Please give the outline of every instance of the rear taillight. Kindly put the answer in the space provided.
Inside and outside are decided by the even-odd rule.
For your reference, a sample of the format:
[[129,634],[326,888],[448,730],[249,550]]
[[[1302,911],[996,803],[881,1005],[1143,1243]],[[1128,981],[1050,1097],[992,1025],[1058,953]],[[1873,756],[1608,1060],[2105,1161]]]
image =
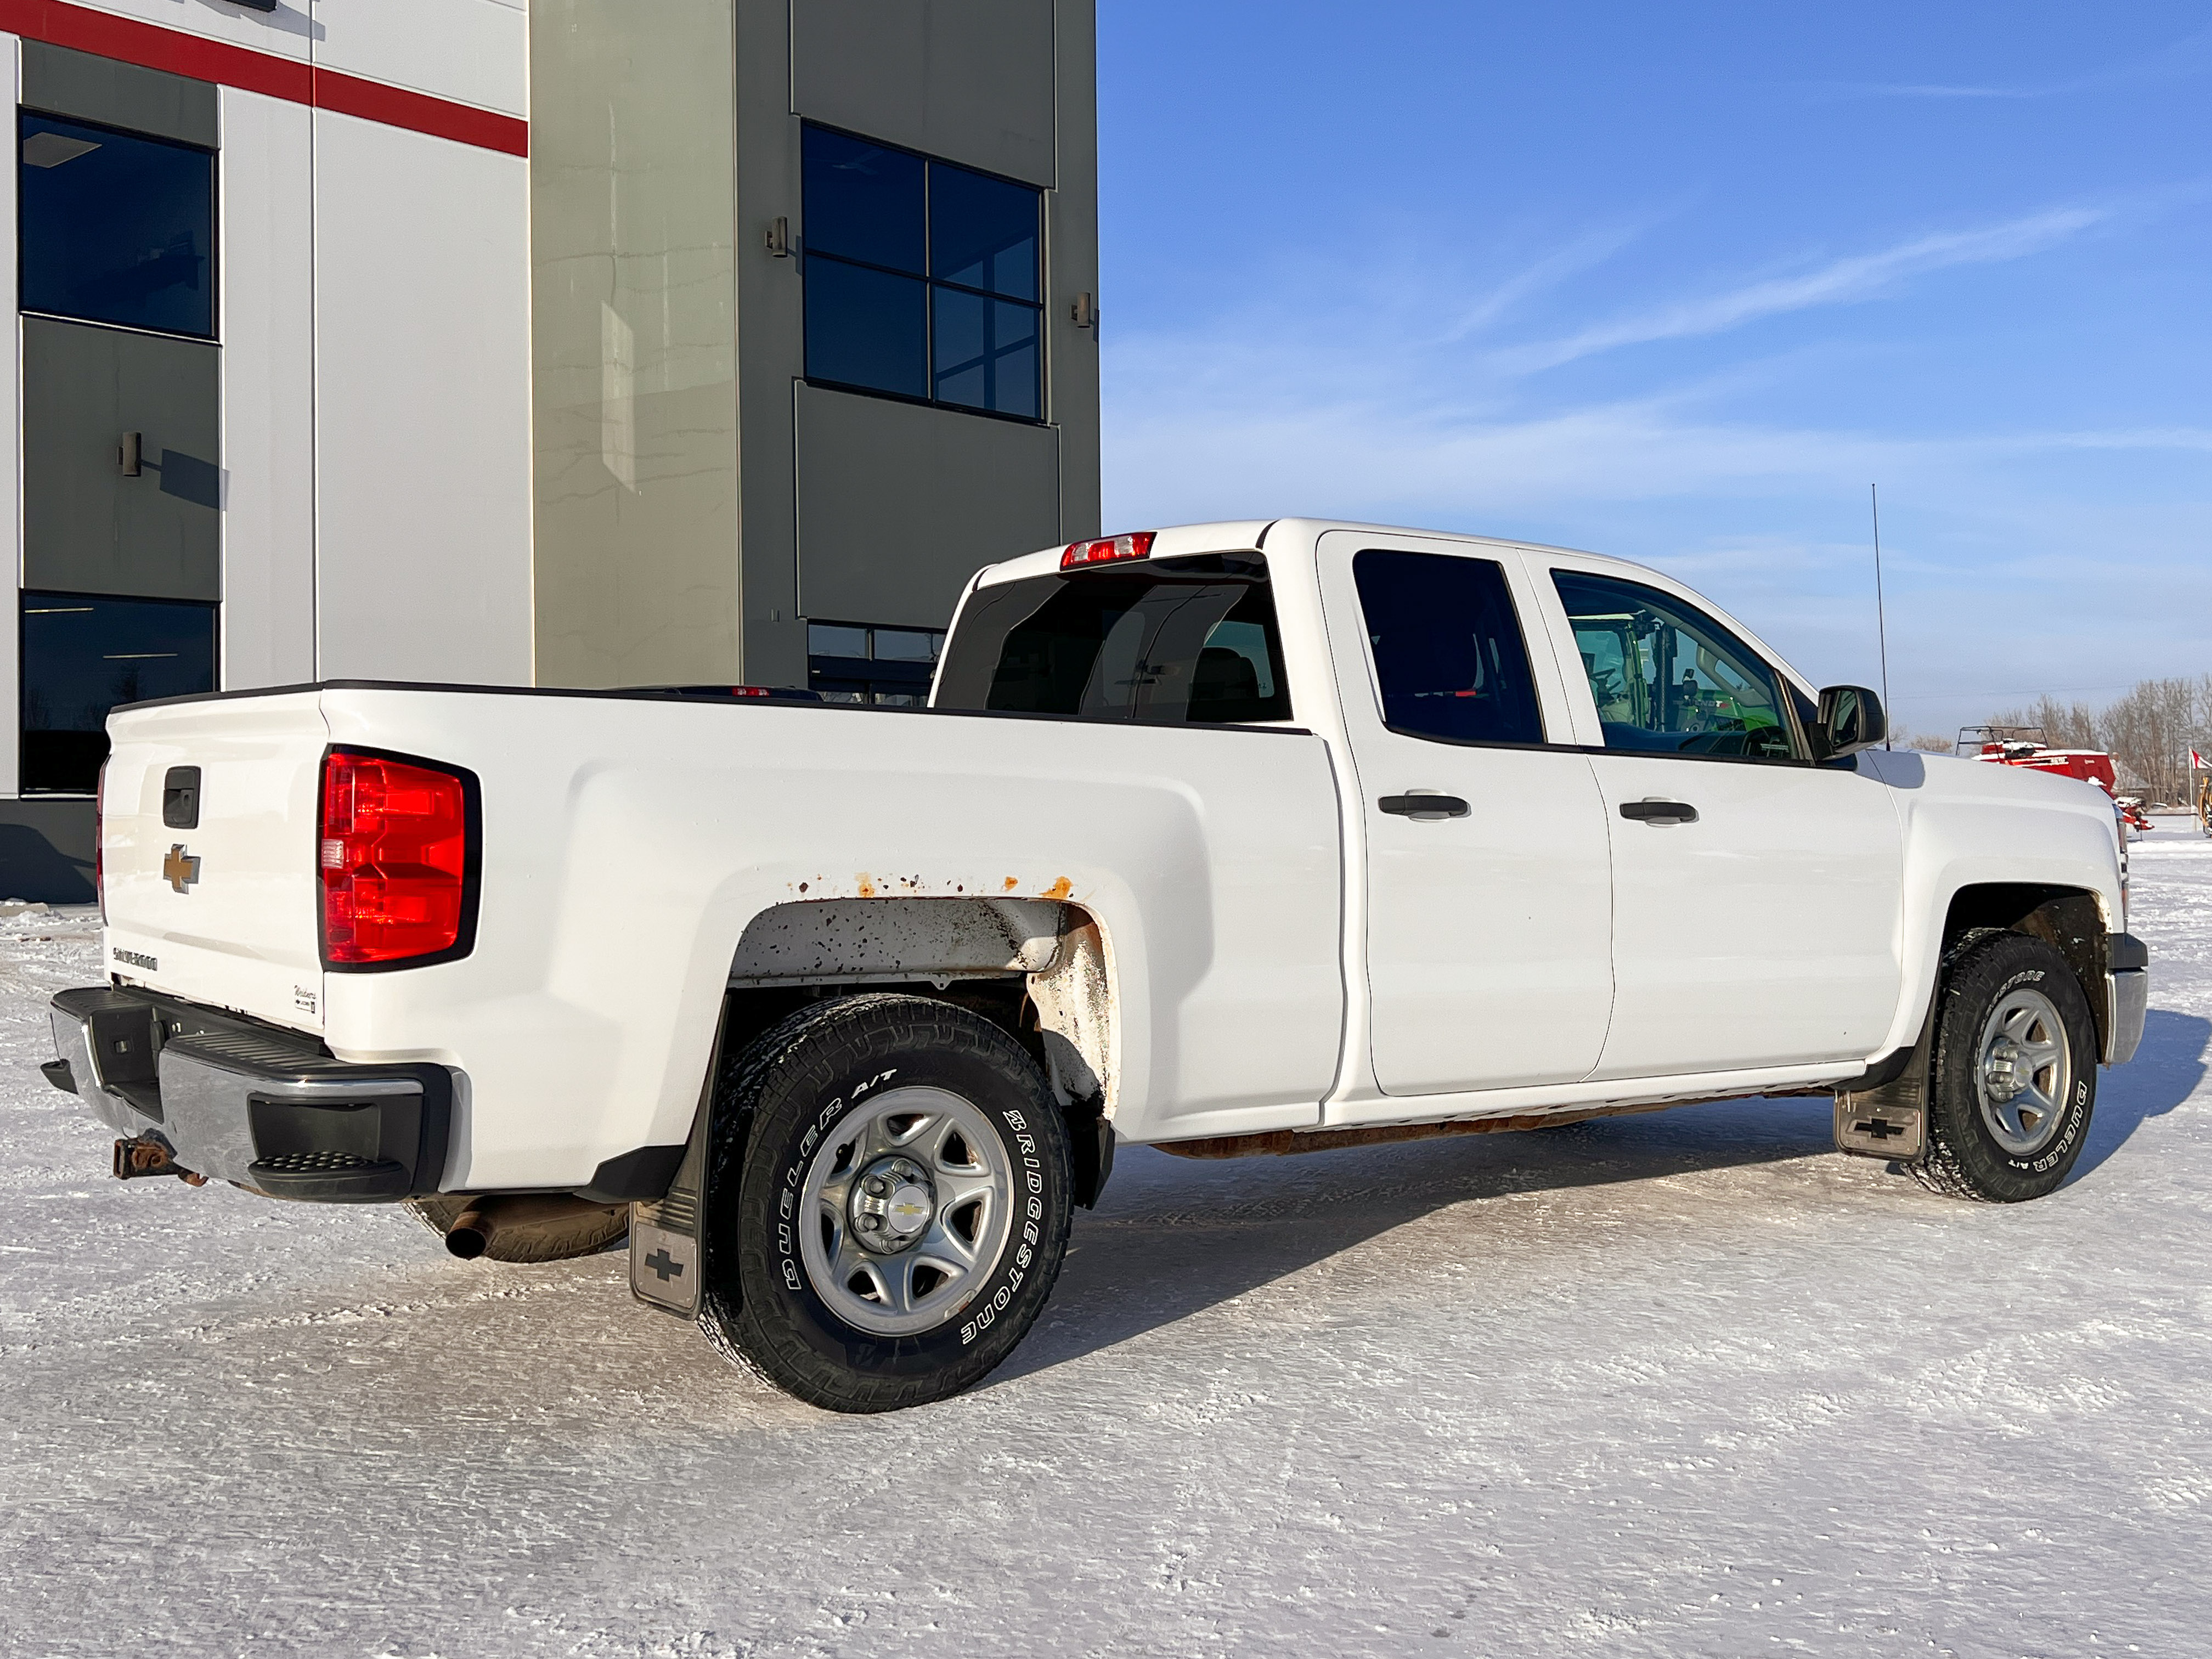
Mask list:
[[319,841],[324,961],[333,967],[393,963],[459,952],[470,944],[476,849],[471,777],[422,762],[335,748],[324,757]]
[[1072,544],[1065,550],[1060,566],[1064,570],[1095,564],[1148,557],[1157,532],[1141,532]]

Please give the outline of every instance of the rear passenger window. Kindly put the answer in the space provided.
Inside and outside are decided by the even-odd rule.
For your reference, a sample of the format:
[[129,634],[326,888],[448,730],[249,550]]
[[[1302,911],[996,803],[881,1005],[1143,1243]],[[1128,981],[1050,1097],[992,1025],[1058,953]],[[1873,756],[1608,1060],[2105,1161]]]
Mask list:
[[1501,567],[1492,561],[1412,551],[1368,550],[1355,556],[1353,572],[1375,662],[1387,726],[1403,734],[1468,744],[1540,744],[1545,738],[1525,643]]

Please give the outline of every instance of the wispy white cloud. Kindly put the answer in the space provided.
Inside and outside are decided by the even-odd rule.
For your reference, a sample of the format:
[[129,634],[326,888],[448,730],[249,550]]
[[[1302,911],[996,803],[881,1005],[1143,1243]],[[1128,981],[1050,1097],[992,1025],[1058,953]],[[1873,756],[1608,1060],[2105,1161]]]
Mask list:
[[1910,278],[1953,266],[2011,260],[2051,247],[2108,217],[2104,210],[2074,206],[2051,210],[1997,224],[1928,234],[1872,252],[1845,257],[1799,274],[1767,278],[1637,313],[1555,340],[1507,349],[1496,355],[1497,366],[1509,372],[1533,373],[1621,346],[1721,333],[1759,319],[1820,307],[1856,302],[1875,297]]
[[2015,87],[1911,82],[1826,82],[1811,88],[1818,97],[1828,99],[1945,99],[2033,100],[2184,79],[2204,72],[2212,52],[2212,30],[2199,30],[2152,52],[2080,76],[2043,84]]
[[1584,232],[1495,286],[1458,315],[1440,337],[1446,343],[1458,343],[1488,329],[1516,307],[1583,272],[1605,263],[1644,232],[1650,221],[1598,228]]
[[1933,99],[2001,100],[2032,100],[2051,95],[2057,89],[1933,84],[1896,84],[1870,83],[1835,89],[1851,96]]

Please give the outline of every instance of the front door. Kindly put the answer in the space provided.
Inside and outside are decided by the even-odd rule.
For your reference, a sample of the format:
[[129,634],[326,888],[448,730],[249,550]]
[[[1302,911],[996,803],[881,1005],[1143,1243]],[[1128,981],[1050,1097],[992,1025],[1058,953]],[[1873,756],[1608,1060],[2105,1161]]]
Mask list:
[[1850,764],[1813,765],[1781,674],[1733,631],[1678,595],[1592,569],[1551,572],[1595,709],[1604,748],[1592,758],[1613,842],[1614,1005],[1596,1079],[1631,1079],[1867,1058],[1885,1040],[1900,996],[1901,824],[1884,782]]
[[1373,1072],[1385,1095],[1413,1096],[1569,1082],[1585,1077],[1600,1058],[1611,1005],[1608,849],[1606,825],[1589,757],[1548,743],[1547,725],[1566,718],[1561,687],[1541,629],[1522,625],[1528,596],[1517,557],[1452,543],[1334,532],[1321,543],[1324,592],[1366,838],[1365,939]]

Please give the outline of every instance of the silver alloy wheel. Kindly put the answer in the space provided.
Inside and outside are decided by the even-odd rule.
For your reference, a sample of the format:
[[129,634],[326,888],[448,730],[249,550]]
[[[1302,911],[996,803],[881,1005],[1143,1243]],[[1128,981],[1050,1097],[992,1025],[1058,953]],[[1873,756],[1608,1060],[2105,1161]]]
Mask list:
[[1984,1021],[1979,1042],[1975,1077],[1983,1120],[2004,1151],[2016,1157],[2032,1156],[2041,1150],[2057,1132],[2073,1084],[2070,1048],[2065,1024],[2051,1000],[2039,990],[2019,987],[2005,994]]
[[842,1322],[877,1335],[911,1335],[934,1329],[957,1316],[988,1278],[1006,1246],[1013,1210],[1013,1176],[1003,1144],[988,1116],[970,1102],[944,1089],[914,1087],[890,1090],[848,1113],[817,1150],[807,1170],[799,1212],[801,1257],[814,1289]]

